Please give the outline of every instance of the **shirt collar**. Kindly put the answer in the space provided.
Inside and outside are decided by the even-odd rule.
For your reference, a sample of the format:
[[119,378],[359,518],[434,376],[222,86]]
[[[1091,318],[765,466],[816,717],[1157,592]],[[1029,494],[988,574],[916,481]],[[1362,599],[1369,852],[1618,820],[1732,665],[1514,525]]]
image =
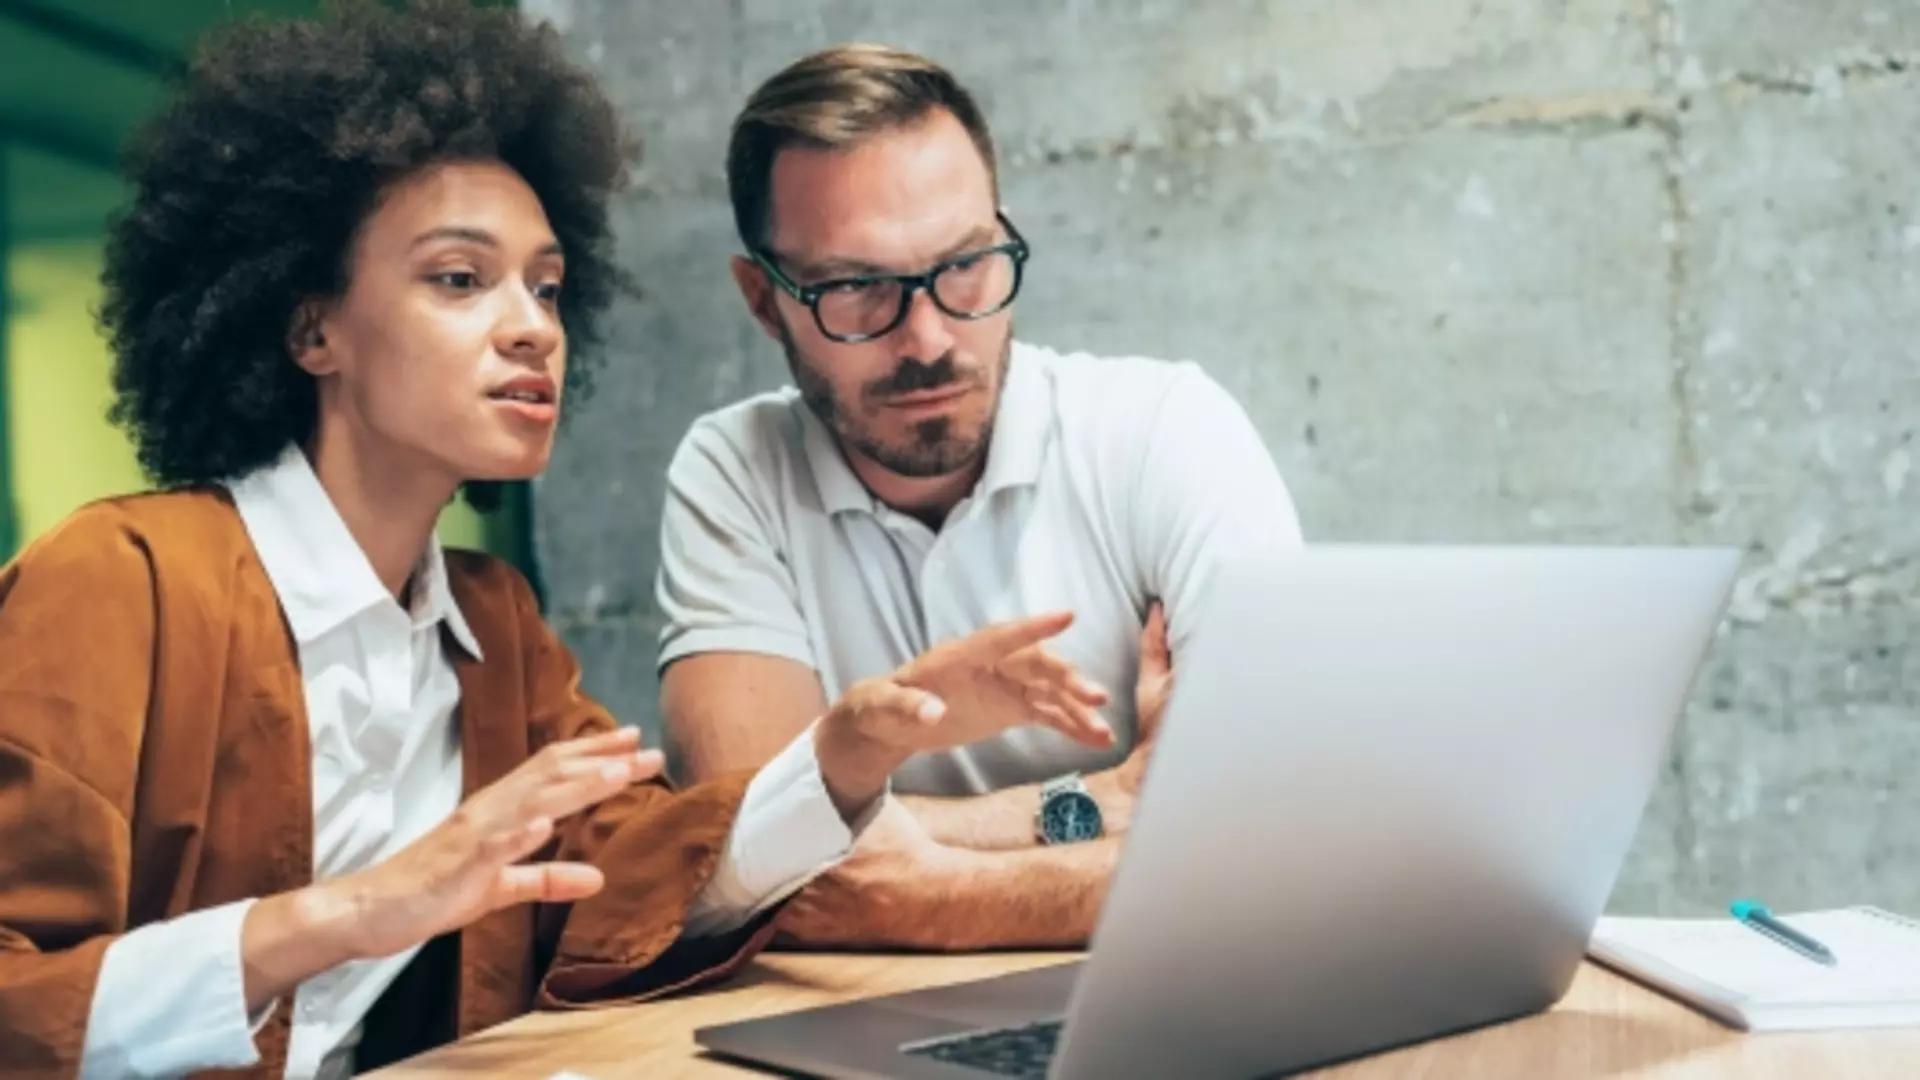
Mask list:
[[1036,485],[1052,434],[1053,385],[1041,369],[1044,359],[1042,351],[1015,341],[1010,356],[1006,381],[996,413],[993,435],[981,487],[982,494],[989,495],[1010,487]]
[[[303,646],[382,604],[398,605],[381,582],[298,446],[289,445],[273,462],[226,484],[297,640]],[[434,536],[415,571],[409,619],[417,630],[444,622],[461,647],[479,660],[480,649],[450,590],[443,550]]]
[[845,512],[875,512],[878,503],[849,465],[837,440],[811,407],[802,402],[799,409],[804,451],[825,511],[830,517]]
[[437,537],[430,538],[428,549],[415,571],[413,596],[415,609],[412,615],[415,627],[422,628],[443,622],[461,647],[475,660],[483,659],[481,648],[463,613],[452,595],[443,549]]
[[[1012,343],[1006,379],[997,408],[986,468],[977,489],[980,495],[991,495],[1006,488],[1037,483],[1052,432],[1052,384],[1040,369],[1045,359],[1040,350],[1016,341]],[[800,407],[804,450],[826,513],[833,515],[848,511],[875,512],[878,504],[846,460],[838,441],[810,407]]]

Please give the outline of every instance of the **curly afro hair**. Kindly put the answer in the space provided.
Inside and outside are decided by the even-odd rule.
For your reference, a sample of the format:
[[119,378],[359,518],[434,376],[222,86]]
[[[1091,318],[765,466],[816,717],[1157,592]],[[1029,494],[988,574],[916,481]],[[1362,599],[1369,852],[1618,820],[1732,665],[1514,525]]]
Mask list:
[[[128,156],[134,201],[112,225],[105,256],[101,320],[114,352],[112,420],[130,433],[145,471],[161,486],[198,485],[234,477],[270,462],[289,441],[305,442],[316,425],[315,380],[293,362],[287,341],[300,303],[344,294],[356,231],[391,183],[440,160],[493,159],[513,168],[537,194],[567,257],[568,273],[558,310],[569,341],[568,393],[587,391],[597,319],[629,283],[612,261],[608,205],[637,149],[592,78],[570,61],[552,27],[527,24],[514,11],[427,0],[399,13],[364,0],[330,5],[320,21],[244,20],[209,35],[176,98],[152,121]],[[467,500],[486,510],[498,502],[498,484],[469,483]]]

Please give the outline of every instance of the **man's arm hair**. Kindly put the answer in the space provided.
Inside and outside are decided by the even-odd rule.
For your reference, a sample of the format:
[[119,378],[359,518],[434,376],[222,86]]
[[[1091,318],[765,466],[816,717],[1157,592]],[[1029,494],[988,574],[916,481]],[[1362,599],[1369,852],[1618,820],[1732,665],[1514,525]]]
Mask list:
[[785,943],[818,948],[891,948],[939,952],[996,949],[1079,949],[1091,938],[1121,848],[1118,837],[1083,843],[1009,851],[950,850],[945,857],[927,862],[851,861],[818,878],[798,899],[783,928]]
[[[898,799],[939,843],[981,851],[1004,851],[1035,847],[1038,843],[1037,828],[1041,783],[1004,788],[985,795],[962,797],[899,795]],[[1120,777],[1120,766],[1083,776],[1090,795],[1100,805],[1108,833],[1124,833],[1129,823],[1132,798]]]
[[904,795],[895,796],[937,842],[947,846],[983,851],[1000,851],[1032,847],[1035,842],[1035,821],[1039,800],[1039,785],[1023,785],[1001,789],[985,795],[959,797]]

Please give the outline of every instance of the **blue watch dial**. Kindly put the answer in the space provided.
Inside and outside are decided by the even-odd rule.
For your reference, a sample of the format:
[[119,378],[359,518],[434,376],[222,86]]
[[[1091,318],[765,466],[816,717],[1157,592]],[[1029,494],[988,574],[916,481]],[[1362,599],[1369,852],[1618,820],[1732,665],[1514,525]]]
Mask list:
[[1047,801],[1042,814],[1042,829],[1049,843],[1083,842],[1100,837],[1102,830],[1102,818],[1098,803],[1089,795],[1075,790],[1054,795]]

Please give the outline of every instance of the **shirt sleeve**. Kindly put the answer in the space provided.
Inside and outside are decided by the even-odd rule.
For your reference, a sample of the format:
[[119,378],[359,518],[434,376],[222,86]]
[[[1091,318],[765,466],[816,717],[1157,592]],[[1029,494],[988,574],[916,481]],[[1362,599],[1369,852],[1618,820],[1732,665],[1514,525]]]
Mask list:
[[1234,551],[1271,547],[1299,547],[1304,541],[1294,502],[1265,443],[1240,404],[1196,364],[1181,363],[1142,447],[1136,521],[1152,594],[1165,603],[1169,622],[1169,646],[1177,657],[1201,611],[1199,601],[1220,564]]
[[207,1069],[249,1067],[259,1061],[254,1037],[272,1008],[251,1019],[246,1011],[241,944],[242,925],[254,901],[246,900],[192,912],[167,921],[149,924],[115,939],[105,952],[90,1009],[80,1073],[82,1080],[172,1077]]
[[875,799],[850,826],[831,802],[815,754],[813,725],[809,727],[754,776],[713,876],[693,900],[685,928],[688,936],[708,936],[730,932],[782,900],[845,857],[876,816],[887,795]]
[[656,580],[656,599],[663,618],[658,664],[661,669],[680,657],[711,651],[741,651],[780,656],[817,668],[815,654],[800,610],[794,574],[775,540],[774,516],[745,449],[709,423],[697,423],[683,440],[669,466],[661,523],[660,557]]

